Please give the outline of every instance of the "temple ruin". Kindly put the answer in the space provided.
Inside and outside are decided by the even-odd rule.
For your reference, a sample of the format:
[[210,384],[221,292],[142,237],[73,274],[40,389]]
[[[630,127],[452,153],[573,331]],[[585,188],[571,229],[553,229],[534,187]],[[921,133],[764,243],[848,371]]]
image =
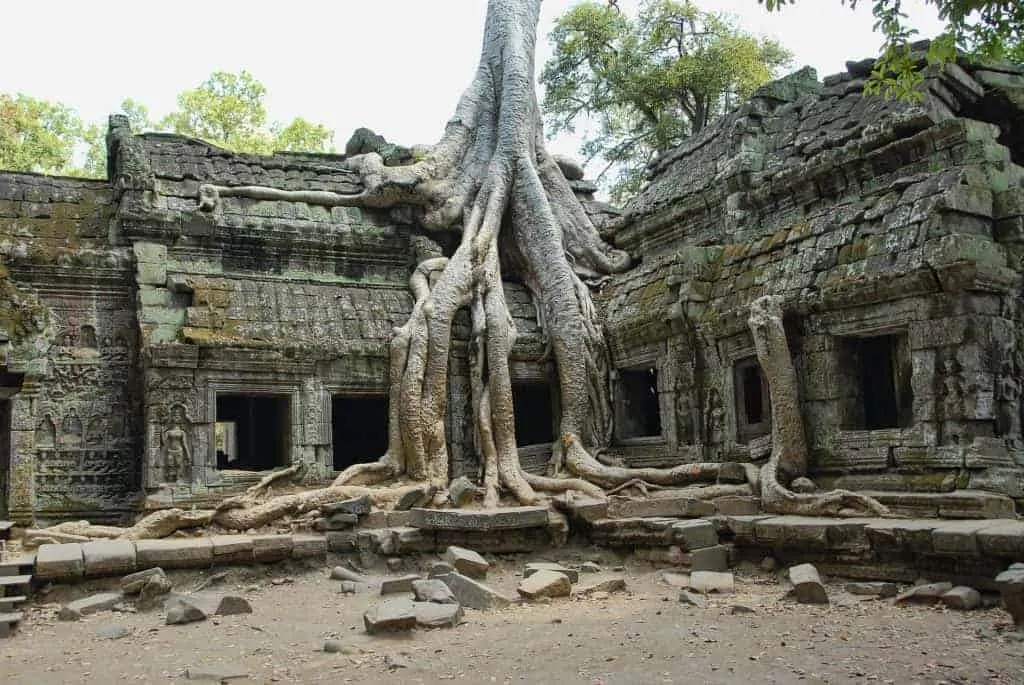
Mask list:
[[[977,518],[1013,517],[1024,504],[1024,451],[1021,396],[1024,373],[1024,299],[1020,296],[1024,242],[1024,69],[951,64],[929,75],[920,101],[902,102],[862,94],[871,63],[866,60],[820,82],[809,69],[764,86],[750,100],[657,162],[643,193],[621,211],[592,200],[596,187],[565,167],[573,188],[605,238],[634,257],[633,269],[604,279],[596,293],[611,349],[614,433],[604,456],[631,466],[672,466],[689,462],[762,463],[771,451],[772,403],[747,322],[751,302],[765,294],[780,296],[797,376],[812,479],[820,486],[864,492],[904,514]],[[271,469],[304,463],[306,484],[326,483],[347,466],[376,460],[387,447],[388,338],[412,311],[409,276],[422,257],[424,236],[403,210],[324,206],[316,192],[355,192],[361,182],[341,155],[278,154],[267,157],[234,154],[179,135],[133,132],[115,115],[108,130],[108,179],[95,181],[17,173],[0,173],[0,518],[38,524],[74,519],[119,523],[145,510],[207,502],[250,485]],[[511,355],[516,437],[523,467],[542,474],[551,455],[559,399],[535,307],[524,285],[507,282],[504,290],[519,336]],[[447,426],[452,477],[479,478],[480,461],[469,426],[468,315],[454,327]],[[211,188],[261,187],[309,194],[302,199],[263,199],[207,190]]]

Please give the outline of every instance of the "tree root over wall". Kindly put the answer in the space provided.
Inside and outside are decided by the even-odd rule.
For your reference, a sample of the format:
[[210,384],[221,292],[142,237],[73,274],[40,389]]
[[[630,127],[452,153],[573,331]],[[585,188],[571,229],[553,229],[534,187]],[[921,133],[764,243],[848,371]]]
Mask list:
[[[415,302],[407,323],[394,329],[390,345],[389,431],[387,452],[378,462],[351,466],[326,488],[265,498],[267,483],[206,512],[171,510],[150,514],[128,529],[78,525],[59,532],[69,535],[139,538],[164,536],[179,528],[209,522],[234,531],[255,528],[342,499],[368,494],[378,506],[386,506],[420,483],[443,494],[448,484],[449,462],[445,425],[452,321],[459,309],[468,309],[472,326],[469,357],[475,444],[483,459],[484,505],[496,506],[503,491],[522,504],[536,504],[544,493],[568,492],[593,499],[634,482],[654,487],[681,486],[717,480],[720,463],[687,464],[669,469],[632,469],[601,464],[584,445],[607,446],[612,428],[608,386],[608,350],[587,280],[628,269],[630,258],[602,241],[546,147],[533,83],[535,42],[540,0],[489,0],[480,63],[440,142],[421,160],[409,166],[387,167],[377,153],[354,156],[347,164],[362,177],[363,190],[356,194],[294,192],[267,188],[202,186],[198,208],[214,212],[221,195],[282,199],[319,204],[411,208],[423,230],[460,232],[459,245],[447,258],[437,249],[423,248],[409,283]],[[760,361],[769,380],[774,421],[772,457],[764,469],[748,466],[748,480],[768,511],[786,513],[885,514],[886,509],[869,498],[843,491],[809,495],[793,493],[784,485],[806,472],[807,453],[794,373],[777,300],[765,297],[753,303],[750,320]],[[509,356],[517,335],[503,290],[503,272],[529,288],[556,368],[561,402],[554,456],[548,476],[529,475],[520,467],[515,440]]]

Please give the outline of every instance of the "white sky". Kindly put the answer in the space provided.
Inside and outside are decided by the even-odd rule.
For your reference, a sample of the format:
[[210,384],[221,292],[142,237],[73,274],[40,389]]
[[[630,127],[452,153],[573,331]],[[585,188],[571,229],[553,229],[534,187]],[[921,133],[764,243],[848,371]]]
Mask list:
[[[269,90],[266,101],[271,120],[286,121],[297,115],[333,127],[339,150],[356,127],[367,126],[402,145],[435,142],[475,69],[487,0],[292,0],[280,3],[227,0],[177,0],[171,3],[119,0],[35,0],[4,3],[4,35],[0,45],[0,92],[21,92],[40,98],[61,101],[77,109],[86,120],[103,121],[128,96],[147,105],[155,119],[174,109],[176,94],[201,83],[213,70],[249,70]],[[755,0],[697,0],[701,9],[732,12],[748,32],[777,38],[795,54],[793,69],[809,64],[822,76],[842,70],[844,61],[875,55],[880,44],[866,0],[854,12],[836,0],[804,0],[780,13],[769,13]],[[573,4],[573,0],[544,0],[538,35],[538,70],[550,53],[546,38],[555,18]],[[923,0],[904,0],[904,7],[923,36],[935,35],[941,26]],[[567,138],[552,143],[553,151],[575,154],[579,140]],[[639,0],[619,0],[623,10],[633,11]]]

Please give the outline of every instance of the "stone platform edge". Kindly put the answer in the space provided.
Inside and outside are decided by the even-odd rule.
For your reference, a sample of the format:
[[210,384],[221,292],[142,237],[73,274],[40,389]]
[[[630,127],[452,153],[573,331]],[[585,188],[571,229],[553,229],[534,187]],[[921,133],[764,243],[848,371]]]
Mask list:
[[42,544],[35,553],[34,578],[45,581],[62,581],[126,574],[155,567],[167,569],[207,568],[217,565],[241,565],[259,563],[269,563],[290,559],[325,558],[327,553],[327,538],[321,535],[293,534],[269,535],[219,535],[191,538],[171,538],[135,541],[118,539],[100,540],[78,543]]

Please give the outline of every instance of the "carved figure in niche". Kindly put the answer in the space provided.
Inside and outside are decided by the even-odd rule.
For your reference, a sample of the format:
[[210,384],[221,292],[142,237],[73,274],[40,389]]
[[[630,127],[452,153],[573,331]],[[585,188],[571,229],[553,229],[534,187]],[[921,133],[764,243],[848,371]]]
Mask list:
[[189,424],[185,408],[182,404],[175,404],[170,409],[170,426],[163,434],[163,470],[164,480],[168,482],[187,480],[190,474],[191,457],[186,429]]
[[90,325],[83,325],[80,330],[79,341],[80,346],[94,349],[97,348],[97,344],[95,328]]
[[708,400],[706,424],[708,431],[708,444],[711,448],[711,454],[717,457],[720,453],[724,440],[725,411],[717,390],[713,388],[708,392]]
[[48,414],[41,420],[36,429],[35,434],[35,446],[41,448],[54,448],[56,441],[56,426]]
[[694,428],[693,404],[690,389],[681,387],[676,389],[676,412],[679,440],[680,444],[687,445],[693,444],[695,440]]
[[958,363],[953,359],[948,359],[943,362],[944,373],[943,378],[944,394],[943,398],[944,418],[948,420],[961,417],[963,410],[962,402],[963,396],[963,384],[959,374]]
[[91,419],[87,426],[85,434],[85,445],[94,446],[102,444],[104,439],[105,427],[103,417],[96,416]]
[[78,448],[82,446],[83,440],[83,429],[82,422],[73,411],[67,414],[62,422],[60,439],[59,439],[61,447],[74,448]]
[[998,426],[999,434],[1015,443],[1019,440],[1021,423],[1019,401],[1021,390],[1021,385],[1015,372],[1013,361],[1005,360],[1001,363],[1000,371],[996,384],[996,395],[998,411]]

